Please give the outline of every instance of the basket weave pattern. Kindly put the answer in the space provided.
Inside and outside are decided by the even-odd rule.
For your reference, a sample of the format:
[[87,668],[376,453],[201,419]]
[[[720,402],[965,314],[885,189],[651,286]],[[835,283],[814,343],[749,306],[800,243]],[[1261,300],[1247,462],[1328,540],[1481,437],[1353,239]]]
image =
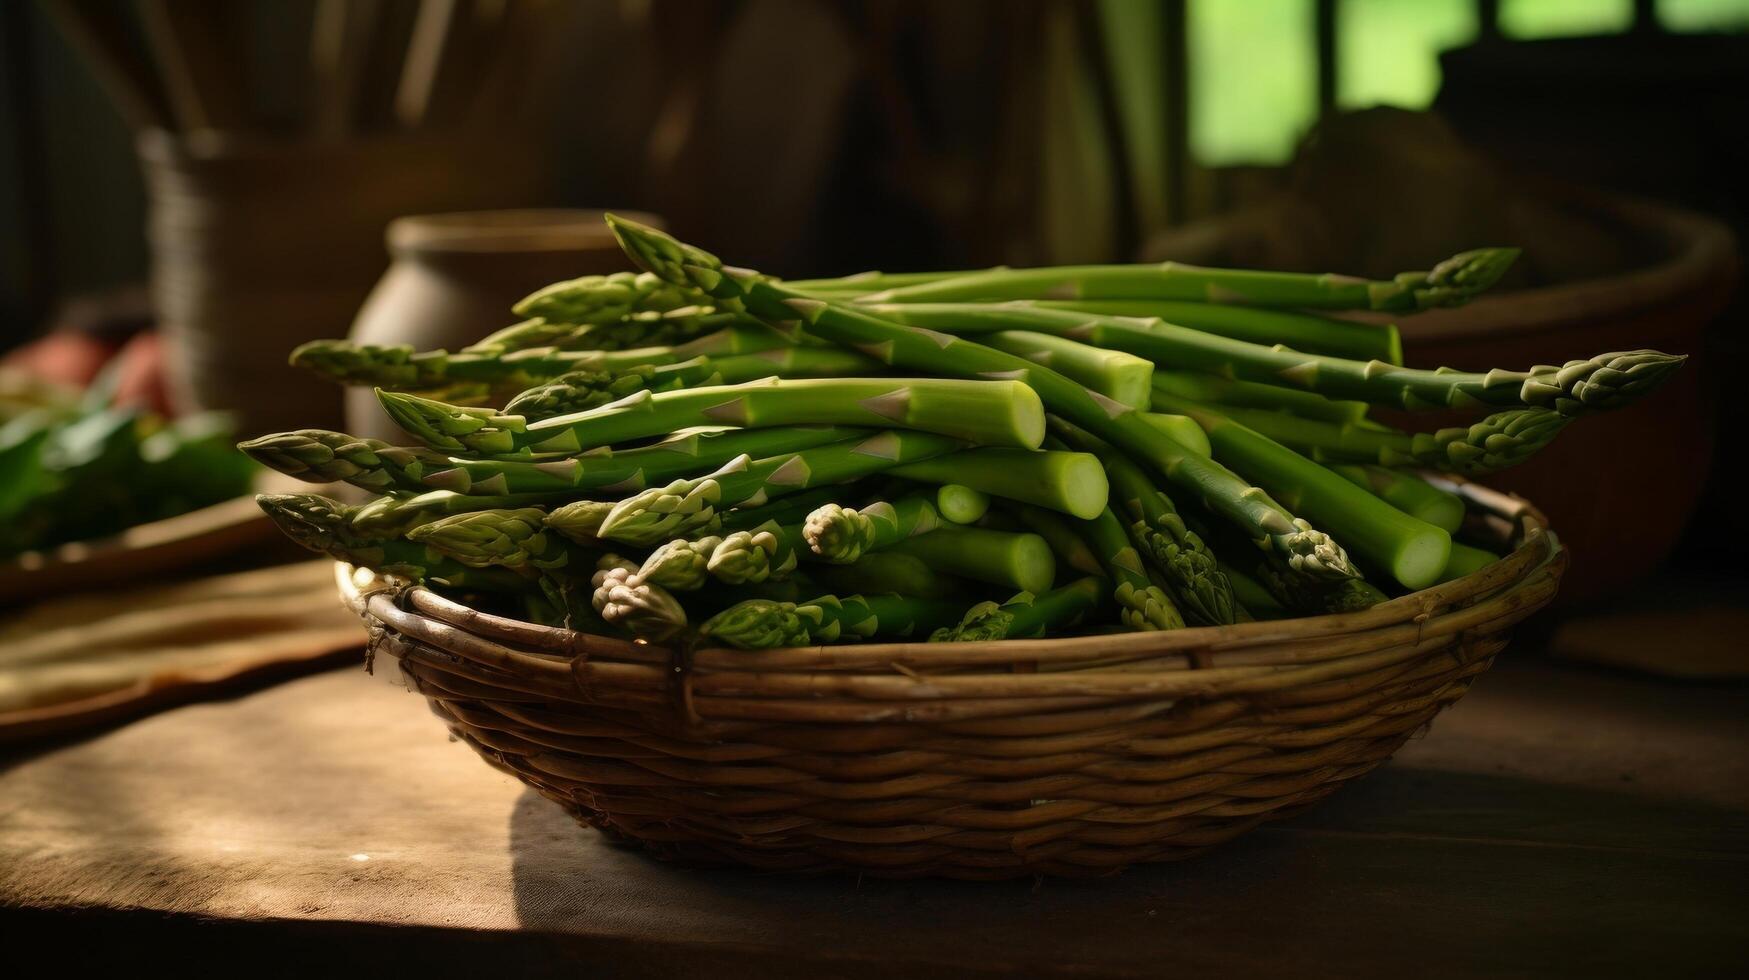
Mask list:
[[512,621],[342,567],[342,595],[370,626],[372,655],[391,655],[452,731],[494,766],[511,773],[591,826],[672,859],[792,872],[851,870],[879,875],[995,878],[1037,874],[1098,875],[1137,863],[1182,858],[1302,809],[1377,766],[1463,693],[1506,642],[1511,627],[1552,599],[1567,558],[1534,509],[1523,502],[1468,484],[1461,489],[1513,552],[1476,574],[1351,614],[1178,631],[964,644],[890,643],[759,651],[667,649]]

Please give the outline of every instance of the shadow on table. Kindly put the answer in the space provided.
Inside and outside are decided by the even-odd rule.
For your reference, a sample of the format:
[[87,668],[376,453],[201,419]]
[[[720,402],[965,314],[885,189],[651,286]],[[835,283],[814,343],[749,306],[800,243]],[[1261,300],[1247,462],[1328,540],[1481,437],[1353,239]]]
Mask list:
[[1749,936],[1749,814],[1736,810],[1544,784],[1522,779],[1393,766],[1361,781],[1295,821],[1268,827],[1190,862],[1139,868],[1111,878],[983,883],[859,879],[852,876],[798,878],[671,866],[606,842],[530,790],[517,801],[510,826],[516,908],[523,927],[574,941],[615,939],[615,955],[653,957],[652,968],[710,967],[714,976],[890,976],[901,963],[908,974],[1151,975],[1190,968],[1305,976],[1397,976],[1410,965],[1420,974],[1477,973],[1505,976],[1642,976],[1651,963],[1675,972],[1725,970]]

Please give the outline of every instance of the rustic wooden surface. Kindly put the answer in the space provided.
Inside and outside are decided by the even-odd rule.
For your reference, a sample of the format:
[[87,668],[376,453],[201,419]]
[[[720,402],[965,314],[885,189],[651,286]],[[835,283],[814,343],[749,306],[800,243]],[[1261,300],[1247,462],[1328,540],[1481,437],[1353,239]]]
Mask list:
[[1096,881],[986,884],[779,878],[670,868],[608,845],[450,741],[420,699],[351,668],[310,677],[235,700],[181,708],[81,742],[0,757],[0,934],[12,956],[44,944],[66,965],[222,964],[257,975],[434,967],[505,975],[634,976],[1168,976],[1201,969],[1216,977],[1722,976],[1744,964],[1749,912],[1749,692],[1506,662],[1392,764],[1293,822],[1262,830],[1201,859]]

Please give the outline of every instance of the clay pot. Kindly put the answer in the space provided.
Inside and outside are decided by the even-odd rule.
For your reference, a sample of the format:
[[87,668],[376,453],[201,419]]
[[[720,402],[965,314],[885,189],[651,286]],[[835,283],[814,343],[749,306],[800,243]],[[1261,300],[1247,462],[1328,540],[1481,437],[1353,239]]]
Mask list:
[[[354,342],[386,345],[407,344],[419,349],[458,349],[516,320],[510,306],[539,287],[559,280],[631,269],[598,210],[553,209],[469,212],[401,217],[389,224],[386,237],[392,263],[358,311],[349,336]],[[401,442],[407,441],[386,417],[369,389],[352,389],[346,395],[347,432]],[[626,210],[626,216],[661,228],[660,217]]]

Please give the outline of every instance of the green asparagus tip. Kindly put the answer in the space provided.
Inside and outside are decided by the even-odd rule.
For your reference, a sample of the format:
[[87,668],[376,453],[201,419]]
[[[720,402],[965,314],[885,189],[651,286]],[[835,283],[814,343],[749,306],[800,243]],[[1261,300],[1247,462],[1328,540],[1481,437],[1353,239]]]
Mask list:
[[385,411],[398,426],[427,446],[447,452],[489,454],[509,453],[515,451],[514,432],[524,422],[520,416],[501,415],[490,409],[467,409],[405,393],[376,388],[375,395]]
[[412,363],[414,348],[406,345],[387,346],[359,345],[343,340],[325,339],[307,342],[294,349],[289,358],[289,364],[342,384],[378,384],[382,383],[411,384],[417,381],[418,371]]
[[687,621],[684,609],[671,593],[653,583],[635,581],[636,570],[624,565],[598,570],[591,581],[595,588],[593,604],[607,622],[621,627],[642,638],[659,642],[674,638],[685,630]]
[[316,494],[302,493],[283,494],[257,494],[256,503],[286,536],[302,547],[317,552],[325,552],[336,543],[337,533],[345,521],[345,506],[337,501]]
[[[972,606],[956,626],[937,629],[929,638],[929,642],[977,642],[1007,639],[1015,618],[1014,612],[993,601],[985,601]],[[1030,604],[1035,600],[1032,594],[1023,592],[1011,599],[1007,605]]]
[[374,393],[382,407],[396,425],[425,444],[435,448],[453,451],[464,451],[466,446],[446,433],[441,426],[447,415],[433,408],[436,404],[425,399],[403,393],[377,388]]
[[1131,524],[1131,537],[1148,552],[1174,589],[1182,607],[1187,610],[1199,625],[1225,625],[1234,621],[1231,585],[1200,537],[1186,528],[1180,516],[1174,513],[1157,516],[1154,523],[1141,519]]
[[1500,411],[1466,427],[1450,427],[1430,434],[1418,434],[1414,440],[1419,451],[1401,462],[1407,465],[1420,465],[1470,475],[1490,474],[1521,463],[1552,441],[1573,418],[1542,407]]
[[677,480],[664,487],[652,488],[619,502],[605,517],[597,531],[598,536],[630,544],[649,546],[711,524],[716,516],[716,507],[722,496],[719,481],[710,478]]
[[279,472],[296,477],[312,477],[328,483],[323,474],[336,463],[335,454],[330,448],[306,436],[301,431],[270,434],[237,443],[237,449],[257,462]]
[[795,603],[761,599],[754,599],[741,602],[715,615],[699,628],[700,635],[739,649],[763,649],[804,645],[810,640],[810,632],[799,614]]
[[389,446],[377,441],[326,430],[306,429],[265,435],[238,443],[237,448],[253,460],[276,471],[313,483],[349,482],[371,490],[386,490],[396,485],[396,478],[388,471],[389,456],[400,466],[419,457],[418,451]]
[[614,501],[601,501],[583,500],[569,503],[554,509],[545,517],[546,526],[575,541],[586,544],[595,544],[599,542],[601,524],[618,503]]
[[1547,407],[1569,416],[1619,408],[1664,384],[1686,362],[1687,356],[1642,349],[1632,351],[1604,353],[1588,359],[1570,361],[1558,368],[1543,366],[1533,368],[1521,387],[1520,396],[1526,404]]
[[1138,631],[1159,631],[1181,629],[1186,625],[1180,612],[1163,590],[1152,585],[1137,589],[1133,583],[1125,582],[1118,585],[1113,594],[1120,607],[1120,618],[1126,627]]
[[471,567],[525,567],[535,560],[536,554],[543,549],[544,513],[537,508],[520,508],[509,510],[492,510],[454,515],[409,529],[405,534],[408,539],[428,546]]
[[1460,253],[1442,261],[1426,273],[1405,273],[1382,285],[1375,296],[1374,309],[1429,309],[1462,305],[1497,282],[1521,252],[1516,248],[1483,248]]
[[629,219],[610,213],[604,217],[621,247],[636,265],[670,283],[686,286],[699,285],[687,271],[687,265],[706,269],[720,269],[722,263],[714,256],[692,246],[684,244],[658,230]]
[[1275,536],[1272,540],[1293,571],[1309,578],[1334,580],[1359,577],[1360,573],[1342,547],[1326,533],[1316,530],[1306,520],[1295,518],[1295,531]]
[[[786,575],[794,569],[797,560],[793,550],[783,548],[777,524],[769,523],[759,528],[734,532],[722,538],[709,556],[708,571],[719,580],[730,585],[760,582]],[[782,559],[774,559],[781,551]]]
[[1516,247],[1491,247],[1463,252],[1441,262],[1430,271],[1428,278],[1432,286],[1466,290],[1471,296],[1487,289],[1500,279],[1520,255],[1522,250]]
[[635,576],[636,580],[651,582],[671,590],[691,591],[702,587],[705,583],[713,552],[723,539],[713,536],[708,536],[695,541],[679,537],[656,548],[645,561]]
[[823,560],[838,564],[852,563],[859,559],[875,539],[875,529],[872,521],[856,510],[833,503],[828,503],[810,513],[804,522],[803,535],[811,550]]

